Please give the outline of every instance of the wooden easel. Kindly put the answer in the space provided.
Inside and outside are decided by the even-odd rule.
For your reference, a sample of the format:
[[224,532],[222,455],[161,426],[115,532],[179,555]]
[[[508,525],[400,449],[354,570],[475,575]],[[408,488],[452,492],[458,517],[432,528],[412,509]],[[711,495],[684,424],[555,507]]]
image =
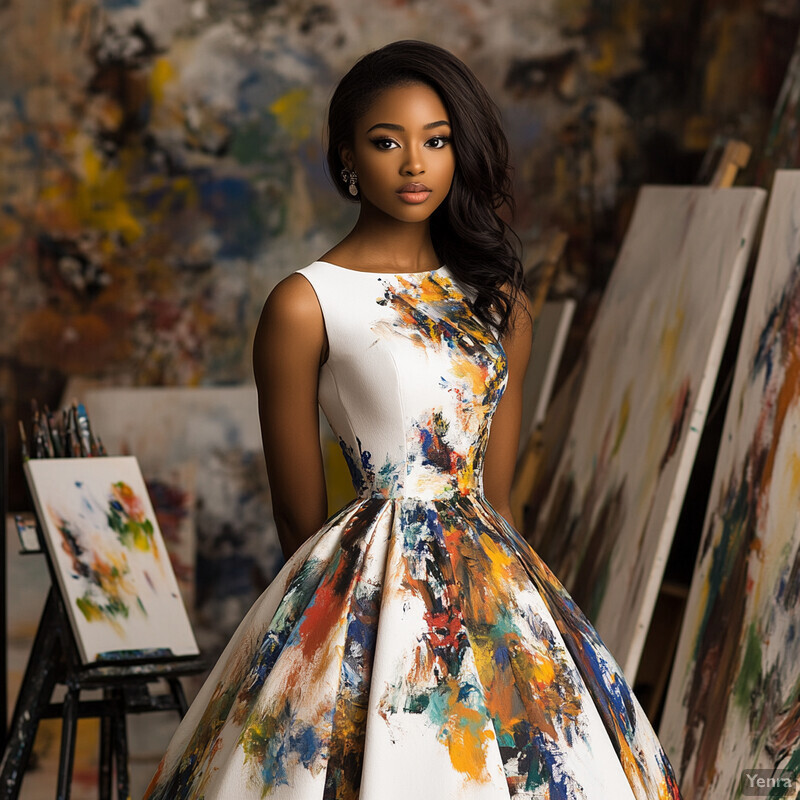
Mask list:
[[[128,800],[130,793],[126,723],[126,714],[174,710],[183,716],[188,708],[179,677],[205,672],[211,664],[203,657],[98,662],[88,665],[81,663],[78,647],[59,588],[52,561],[44,542],[41,526],[37,524],[41,552],[45,554],[51,578],[51,585],[17,699],[0,766],[0,800],[17,800],[41,719],[62,718],[62,731],[56,796],[57,800],[69,800],[78,718],[100,718],[99,800],[112,800],[112,772],[116,772],[116,800]],[[167,694],[150,694],[149,685],[165,680],[170,690]],[[83,690],[102,690],[102,699],[81,700]],[[67,687],[63,701],[52,702],[53,691],[58,684]],[[7,484],[4,472],[0,493],[5,494]],[[6,609],[4,605],[2,617],[5,623]],[[0,643],[5,651],[5,637]]]
[[752,150],[750,146],[743,142],[729,139],[726,143],[714,174],[709,183],[710,187],[723,188],[732,188],[739,171],[748,165]]

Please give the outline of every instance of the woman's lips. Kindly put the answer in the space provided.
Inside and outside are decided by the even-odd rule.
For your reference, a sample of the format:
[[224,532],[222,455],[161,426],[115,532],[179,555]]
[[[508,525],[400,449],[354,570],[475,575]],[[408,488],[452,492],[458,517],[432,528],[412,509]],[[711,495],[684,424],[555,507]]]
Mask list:
[[397,193],[404,202],[411,204],[416,204],[424,202],[433,191],[423,184],[413,183],[409,183],[397,190]]

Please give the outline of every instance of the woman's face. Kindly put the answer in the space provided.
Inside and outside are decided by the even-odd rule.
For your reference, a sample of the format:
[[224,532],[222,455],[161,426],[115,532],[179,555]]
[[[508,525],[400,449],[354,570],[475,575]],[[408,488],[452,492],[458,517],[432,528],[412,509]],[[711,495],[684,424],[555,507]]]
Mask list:
[[448,194],[455,170],[455,156],[451,140],[450,120],[442,101],[434,90],[422,83],[387,89],[378,96],[364,116],[356,122],[352,148],[342,147],[341,156],[345,166],[357,172],[362,211],[368,206],[399,221],[416,222],[427,220]]

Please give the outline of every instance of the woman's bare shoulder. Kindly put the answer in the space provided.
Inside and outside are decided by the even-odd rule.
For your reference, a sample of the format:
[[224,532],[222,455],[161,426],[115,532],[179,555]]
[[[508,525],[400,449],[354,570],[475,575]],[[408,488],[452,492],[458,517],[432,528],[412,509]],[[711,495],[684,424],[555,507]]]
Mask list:
[[279,327],[285,330],[300,329],[309,332],[309,325],[312,330],[316,323],[322,324],[322,314],[316,294],[310,282],[300,273],[295,272],[287,276],[277,283],[266,298],[261,316],[260,329],[266,325]]
[[253,360],[257,383],[262,372],[277,359],[298,366],[307,363],[320,364],[327,356],[327,341],[323,315],[314,290],[310,283],[302,274],[292,273],[277,283],[266,299],[254,337],[253,350]]

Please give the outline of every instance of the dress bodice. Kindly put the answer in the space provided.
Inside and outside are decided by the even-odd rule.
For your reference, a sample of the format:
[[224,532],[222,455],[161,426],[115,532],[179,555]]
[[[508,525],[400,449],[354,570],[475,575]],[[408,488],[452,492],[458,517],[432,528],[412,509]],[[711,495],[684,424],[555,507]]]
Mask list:
[[356,491],[360,495],[441,497],[483,490],[482,472],[491,419],[507,383],[507,362],[501,343],[473,314],[469,304],[470,290],[457,282],[446,266],[428,272],[391,274],[350,270],[319,260],[299,271],[313,286],[324,317],[330,355],[320,371],[319,402],[344,453]]

